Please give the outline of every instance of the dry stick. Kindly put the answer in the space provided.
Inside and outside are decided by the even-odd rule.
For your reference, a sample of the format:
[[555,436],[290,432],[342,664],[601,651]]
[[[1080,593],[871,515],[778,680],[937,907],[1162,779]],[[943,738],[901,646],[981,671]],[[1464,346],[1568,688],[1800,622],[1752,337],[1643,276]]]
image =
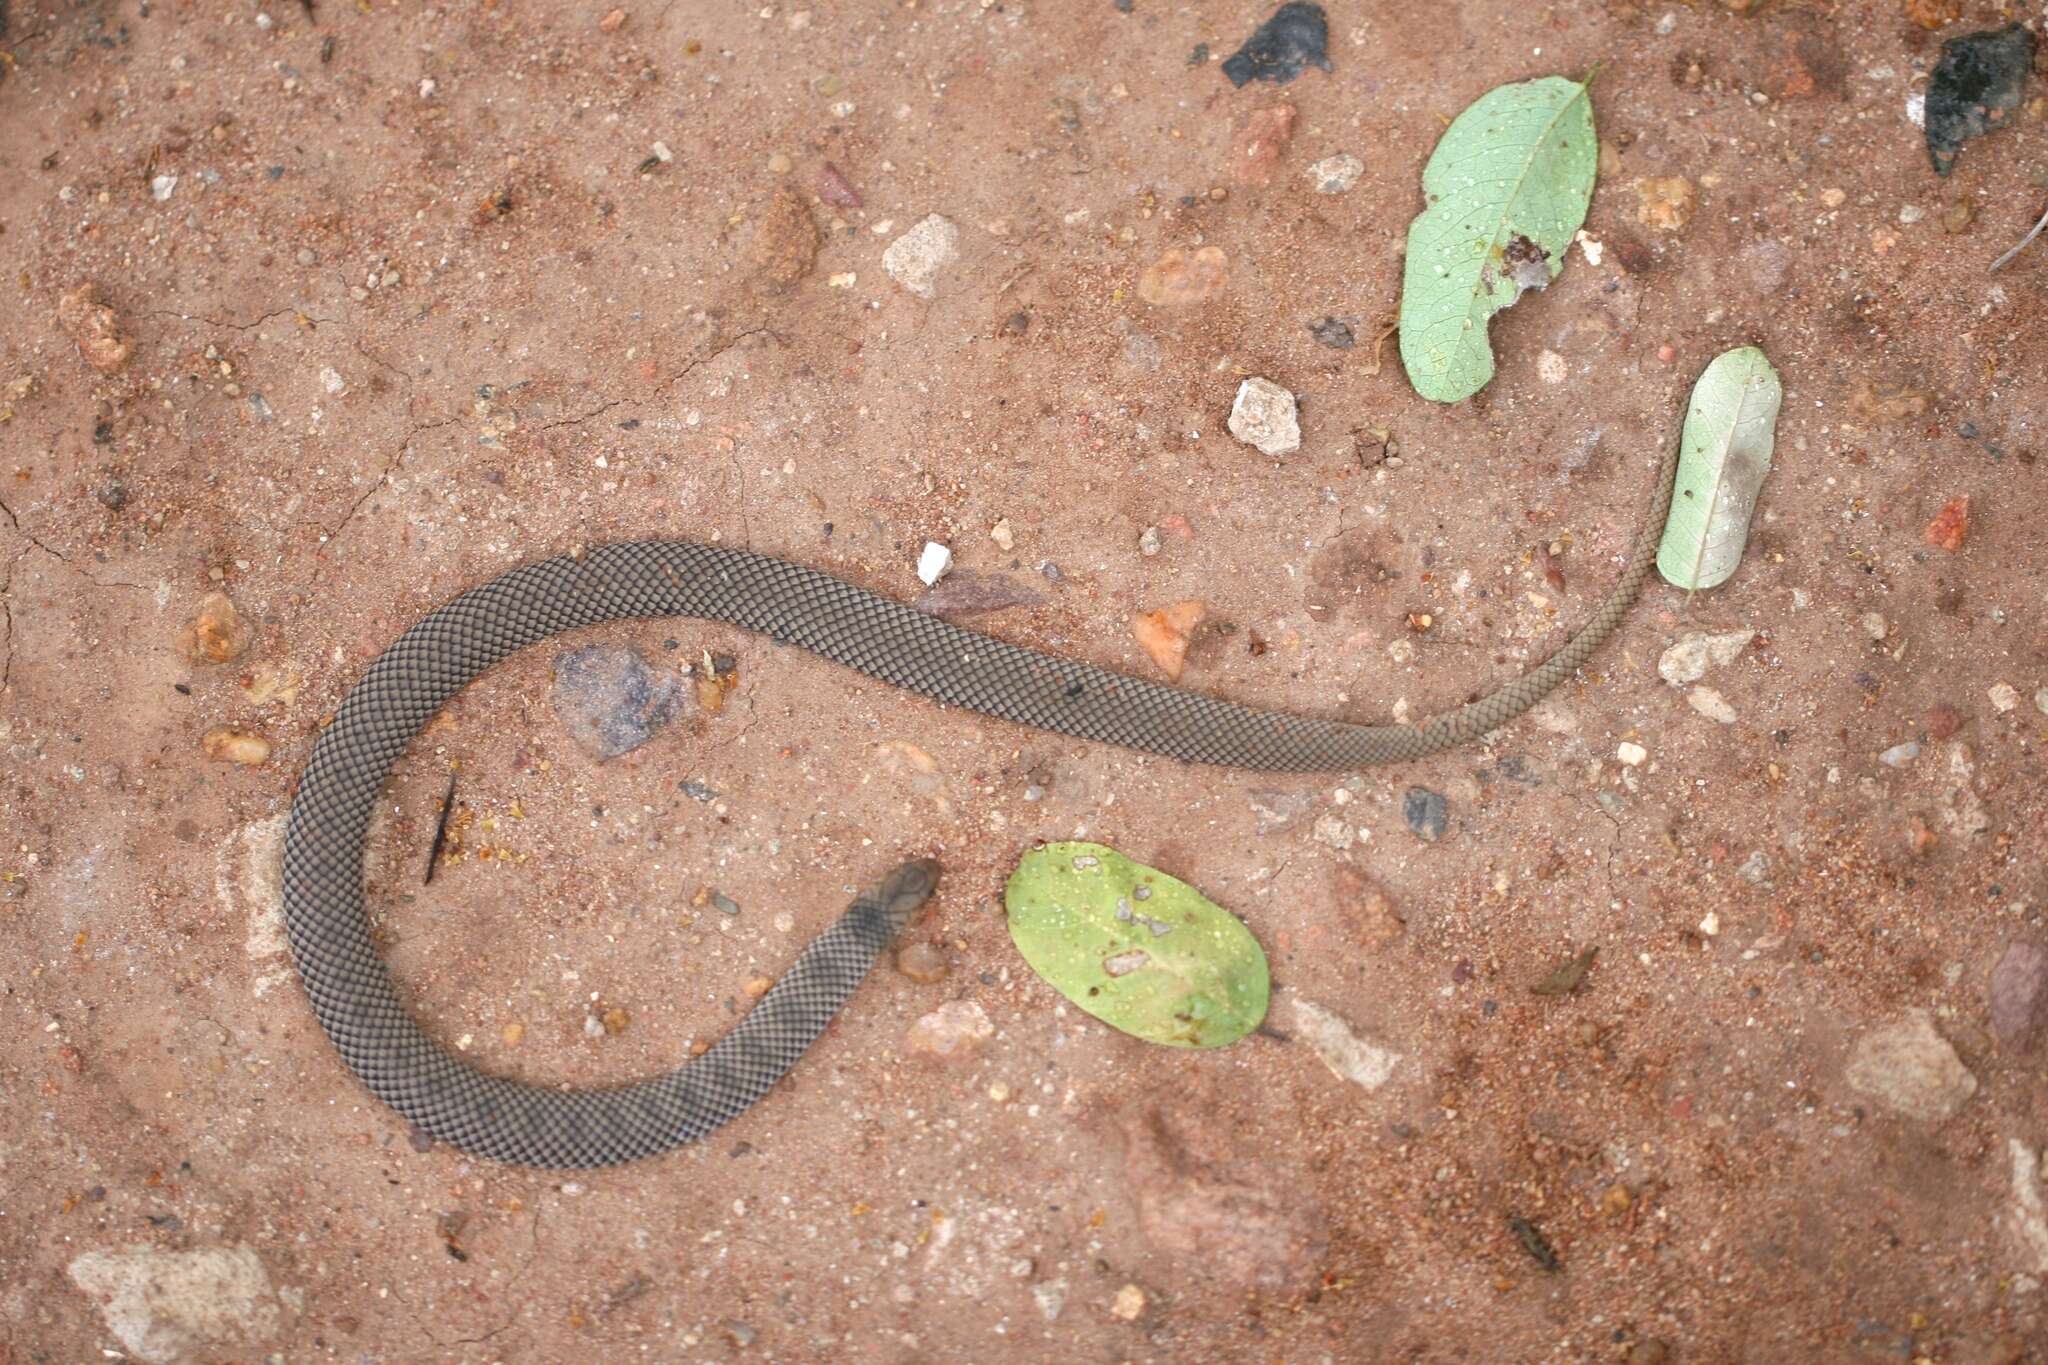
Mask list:
[[1989,270],[1994,273],[2011,261],[2027,246],[2048,227],[2048,210],[2044,210],[2041,217],[2021,241],[1991,264]]
[[423,879],[423,884],[431,884],[445,840],[456,788],[456,774],[451,771],[449,784],[442,804]]

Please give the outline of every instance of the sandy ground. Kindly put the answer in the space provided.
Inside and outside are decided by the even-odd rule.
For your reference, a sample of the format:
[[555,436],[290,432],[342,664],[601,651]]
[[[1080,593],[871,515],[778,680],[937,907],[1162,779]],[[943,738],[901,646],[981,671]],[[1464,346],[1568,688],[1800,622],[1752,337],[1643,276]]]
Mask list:
[[[1331,72],[1233,90],[1218,65],[1266,14],[1246,5],[1061,0],[607,6],[15,2],[0,76],[0,565],[6,604],[0,783],[0,1360],[2048,1361],[2047,1050],[1990,1017],[1993,966],[2043,935],[2048,576],[2042,467],[2047,247],[1985,273],[2042,210],[2045,92],[1938,181],[1906,111],[1947,35],[2002,20],[1983,0],[1933,35],[1890,4],[1331,5]],[[784,1085],[706,1144],[581,1176],[505,1168],[422,1142],[355,1083],[309,1015],[276,919],[280,822],[316,733],[365,665],[422,611],[511,565],[607,537],[710,536],[799,559],[907,599],[924,541],[1042,600],[976,618],[1003,637],[1144,674],[1131,615],[1191,597],[1210,609],[1183,683],[1246,701],[1363,718],[1450,705],[1539,658],[1611,585],[1699,368],[1742,343],[1763,345],[1785,378],[1778,456],[1740,573],[1694,600],[1655,582],[1614,642],[1540,711],[1466,751],[1340,781],[1199,770],[949,712],[736,631],[676,620],[590,633],[673,672],[720,651],[738,661],[733,694],[603,765],[574,744],[550,705],[552,643],[492,672],[437,721],[394,778],[370,884],[390,961],[436,1033],[485,1066],[544,1082],[619,1080],[676,1063],[887,865],[934,852],[946,880],[915,933],[950,963],[937,982],[882,966]],[[1448,118],[1495,83],[1593,69],[1604,168],[1586,229],[1599,248],[1495,323],[1500,373],[1477,401],[1432,406],[1371,343],[1393,311],[1421,165]],[[1035,841],[1084,834],[1199,885],[1246,920],[1274,964],[1273,1034],[1200,1055],[1148,1047],[1065,1006],[1015,955],[1001,918],[1002,879]],[[1303,448],[1271,459],[1230,439],[1224,417],[1247,373],[1299,394]],[[1228,283],[1180,307],[1145,303],[1139,277],[1167,249],[1222,251]],[[959,234],[923,298],[884,267],[889,244],[935,213]],[[991,1030],[950,1061],[917,1054],[912,1026],[945,1005]],[[1340,1017],[1374,1086],[1336,1075],[1306,1041],[1320,1010]],[[207,662],[181,633],[223,591],[246,632]],[[1663,652],[1697,634],[1736,637],[1693,683],[1659,677]],[[420,874],[451,764],[461,779],[450,854],[430,887]],[[1444,837],[1423,842],[1403,818],[1410,786],[1446,798]],[[1945,502],[1971,498],[1967,539],[1950,552],[1922,535]],[[1339,154],[1364,163],[1348,192],[1320,194],[1307,168]],[[255,767],[206,752],[220,726],[272,746]],[[1530,990],[1583,947],[1600,951],[1575,993]],[[1248,120],[1286,102],[1293,134],[1247,149]],[[1310,334],[1327,315],[1354,327],[1348,351]]]

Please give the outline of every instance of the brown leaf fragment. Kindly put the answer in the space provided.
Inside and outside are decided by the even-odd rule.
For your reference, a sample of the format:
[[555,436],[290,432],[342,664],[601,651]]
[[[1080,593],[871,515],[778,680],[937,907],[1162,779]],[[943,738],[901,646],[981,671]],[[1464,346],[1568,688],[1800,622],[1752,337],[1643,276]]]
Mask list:
[[1587,948],[1571,959],[1559,965],[1531,987],[1532,993],[1539,996],[1553,997],[1567,995],[1576,991],[1584,981],[1600,950],[1594,946]]
[[1044,595],[1005,574],[955,570],[938,584],[923,593],[912,603],[918,610],[941,616],[990,612],[1018,606],[1036,605],[1046,600]]

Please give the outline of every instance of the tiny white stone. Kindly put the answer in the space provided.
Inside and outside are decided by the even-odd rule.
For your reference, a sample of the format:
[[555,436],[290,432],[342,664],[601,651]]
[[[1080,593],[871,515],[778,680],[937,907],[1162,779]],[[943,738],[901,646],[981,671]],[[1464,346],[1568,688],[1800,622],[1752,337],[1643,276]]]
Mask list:
[[1631,767],[1641,765],[1648,757],[1647,750],[1641,745],[1631,742],[1623,742],[1617,747],[1616,757],[1623,764]]
[[1865,632],[1874,640],[1882,641],[1888,633],[1888,623],[1882,614],[1875,612],[1866,612],[1861,615],[1859,622]]
[[159,203],[170,199],[180,178],[174,172],[155,176],[151,182],[152,197]]
[[952,563],[952,554],[949,548],[937,542],[927,542],[920,556],[917,567],[917,575],[926,586],[935,585],[949,570]]
[[999,518],[990,531],[990,538],[1001,548],[1007,551],[1014,548],[1014,533],[1008,518]]
[[651,150],[658,160],[665,164],[673,161],[673,153],[664,141],[656,140],[651,146]]
[[1601,264],[1604,253],[1604,243],[1581,230],[1576,233],[1575,238],[1589,264],[1597,267]]
[[1925,128],[1925,104],[1926,98],[1924,93],[1914,93],[1907,97],[1904,108],[1905,116],[1913,126]]
[[1720,922],[1717,912],[1709,911],[1698,925],[1698,930],[1703,936],[1712,937],[1718,935],[1720,928]]
[[1988,689],[1987,694],[1994,708],[2001,713],[2010,712],[2017,706],[2019,699],[2018,691],[2012,684],[2000,681]]
[[345,379],[332,366],[321,368],[319,377],[323,387],[328,394],[335,395],[343,394],[347,387]]
[[422,79],[419,83],[418,90],[419,97],[423,99],[430,98],[434,95],[437,89],[437,82],[431,77]]
[[1537,360],[1537,370],[1539,378],[1547,384],[1556,385],[1564,383],[1569,375],[1567,362],[1562,355],[1553,350],[1545,349],[1539,353]]

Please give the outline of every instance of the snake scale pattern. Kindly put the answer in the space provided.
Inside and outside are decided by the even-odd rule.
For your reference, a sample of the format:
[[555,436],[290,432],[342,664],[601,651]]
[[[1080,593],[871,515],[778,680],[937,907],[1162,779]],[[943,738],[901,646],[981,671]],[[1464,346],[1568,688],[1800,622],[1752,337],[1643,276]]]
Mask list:
[[1365,725],[1258,710],[997,641],[807,567],[737,548],[682,541],[623,542],[527,564],[467,592],[423,618],[369,666],[316,744],[290,812],[284,855],[283,900],[290,947],[320,1024],[363,1084],[429,1135],[481,1156],[540,1167],[591,1167],[647,1157],[701,1137],[758,1101],[821,1033],[936,882],[936,864],[914,861],[897,868],[816,939],[738,1026],[705,1054],[664,1075],[619,1087],[571,1090],[529,1085],[482,1073],[426,1036],[411,1017],[372,939],[364,905],[363,850],[370,814],[393,765],[419,730],[468,682],[514,652],[564,630],[624,619],[683,616],[722,621],[798,646],[929,699],[1040,729],[1200,763],[1269,771],[1341,771],[1424,758],[1509,723],[1570,676],[1619,625],[1645,582],[1671,501],[1678,447],[1664,455],[1653,500],[1618,584],[1578,632],[1545,661],[1487,695],[1412,725]]

